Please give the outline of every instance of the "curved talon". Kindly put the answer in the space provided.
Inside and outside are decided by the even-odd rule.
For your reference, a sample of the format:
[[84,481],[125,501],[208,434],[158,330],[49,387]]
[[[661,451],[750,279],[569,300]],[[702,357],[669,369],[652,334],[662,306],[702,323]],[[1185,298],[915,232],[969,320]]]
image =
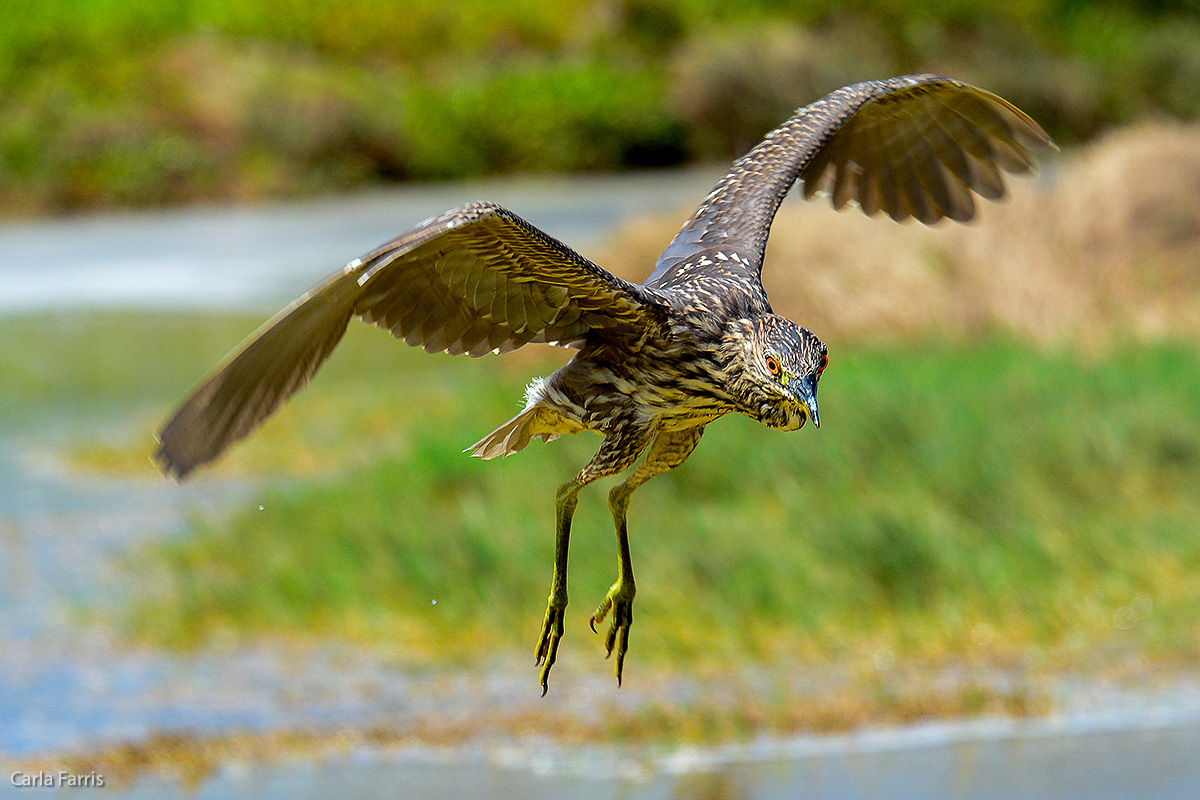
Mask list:
[[612,586],[589,622],[594,632],[596,623],[602,622],[612,611],[612,620],[605,637],[606,658],[611,657],[615,647],[616,657],[614,665],[614,673],[620,687],[622,681],[623,665],[628,646],[629,631],[633,620],[632,608],[635,590],[631,581],[625,582],[619,581]]
[[552,597],[549,602],[542,628],[535,656],[535,664],[542,667],[539,678],[539,682],[542,688],[542,697],[546,696],[548,689],[548,677],[552,667],[555,662],[558,646],[564,631],[564,611],[566,604],[565,600],[557,602]]
[[615,584],[608,594],[590,618],[589,623],[593,633],[596,633],[596,624],[604,620],[612,606],[612,597],[613,591],[617,588]]

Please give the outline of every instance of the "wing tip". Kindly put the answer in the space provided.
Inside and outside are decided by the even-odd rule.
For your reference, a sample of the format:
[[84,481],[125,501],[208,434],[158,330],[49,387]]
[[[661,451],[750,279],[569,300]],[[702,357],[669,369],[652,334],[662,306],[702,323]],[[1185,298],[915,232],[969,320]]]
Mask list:
[[157,445],[149,458],[164,477],[171,479],[178,483],[186,479],[195,468],[210,459],[197,458],[192,454],[185,453],[175,427],[178,421],[178,416],[171,419],[155,436]]
[[177,483],[183,482],[193,470],[195,466],[175,457],[169,453],[166,445],[160,445],[149,458],[164,477],[172,480]]

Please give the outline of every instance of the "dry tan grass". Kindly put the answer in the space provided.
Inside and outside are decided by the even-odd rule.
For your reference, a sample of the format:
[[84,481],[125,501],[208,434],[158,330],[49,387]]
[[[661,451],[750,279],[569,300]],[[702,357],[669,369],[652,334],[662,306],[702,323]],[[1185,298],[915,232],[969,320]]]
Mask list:
[[[764,278],[775,308],[827,337],[896,338],[943,331],[962,336],[1000,327],[1045,343],[1075,342],[1090,347],[1131,336],[1141,339],[1193,337],[1200,333],[1200,126],[1152,124],[1117,132],[1081,150],[1043,160],[1040,178],[1013,180],[1006,202],[981,204],[979,216],[971,225],[897,225],[883,217],[871,219],[852,211],[834,212],[826,202],[787,201],[778,215],[770,241]],[[639,281],[690,210],[680,214],[642,220],[627,227],[600,256],[620,274]]]

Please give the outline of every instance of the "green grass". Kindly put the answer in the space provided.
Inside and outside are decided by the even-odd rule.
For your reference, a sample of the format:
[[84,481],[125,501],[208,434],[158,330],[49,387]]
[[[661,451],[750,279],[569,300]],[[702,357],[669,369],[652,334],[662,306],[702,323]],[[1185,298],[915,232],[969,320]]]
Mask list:
[[[1101,355],[1042,351],[998,336],[966,344],[932,340],[873,347],[832,342],[832,362],[821,389],[822,428],[784,435],[737,416],[714,422],[691,461],[639,490],[631,506],[631,535],[639,592],[632,648],[638,659],[725,663],[796,655],[838,658],[885,651],[898,657],[1002,660],[1047,654],[1060,662],[1089,663],[1100,655],[1139,652],[1154,657],[1196,659],[1200,650],[1200,354],[1193,345],[1128,345]],[[541,617],[550,572],[553,491],[593,453],[599,437],[582,434],[490,463],[468,458],[460,450],[517,411],[524,382],[562,362],[541,354],[484,360],[430,356],[395,344],[378,331],[357,325],[312,386],[216,468],[217,473],[292,477],[266,486],[227,519],[197,520],[188,536],[156,544],[136,557],[137,567],[163,578],[127,611],[133,636],[184,647],[217,635],[332,635],[391,642],[418,661],[449,656],[470,661],[491,649],[524,651]],[[146,460],[154,424],[219,355],[255,326],[251,319],[125,314],[4,318],[0,323],[0,378],[19,400],[4,412],[3,424],[24,427],[47,414],[131,420],[116,433],[75,423],[70,456],[80,468],[152,471]],[[582,494],[571,549],[571,604],[567,650],[589,641],[585,620],[616,574],[613,536],[602,483]]]
[[[1200,613],[1200,362],[1188,349],[1131,349],[1102,366],[1064,355],[1049,357],[1010,343],[992,342],[976,347],[936,345],[841,353],[822,388],[824,429],[786,436],[737,417],[715,423],[690,463],[639,491],[632,509],[633,546],[639,584],[637,651],[665,658],[780,654],[782,649],[840,655],[865,643],[905,654],[1007,657],[1035,647],[1072,657],[1120,641],[1158,654],[1198,654],[1195,621]],[[401,447],[340,476],[264,493],[252,510],[197,529],[194,536],[157,554],[174,576],[172,592],[152,600],[153,615],[138,615],[145,634],[181,642],[224,626],[251,633],[288,629],[410,636],[415,650],[468,654],[482,642],[520,648],[536,625],[549,579],[553,489],[587,459],[597,439],[585,435],[490,465],[463,457],[461,448],[513,411],[522,380],[497,374],[455,381],[448,362],[431,383],[388,377]],[[572,552],[572,590],[580,623],[614,576],[612,533],[602,488],[582,497]],[[441,386],[433,404],[425,392]]]

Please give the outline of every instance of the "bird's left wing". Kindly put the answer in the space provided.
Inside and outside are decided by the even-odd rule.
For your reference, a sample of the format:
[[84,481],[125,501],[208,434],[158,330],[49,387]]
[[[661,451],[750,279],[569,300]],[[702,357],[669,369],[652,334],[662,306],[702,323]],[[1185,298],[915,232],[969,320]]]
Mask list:
[[746,284],[757,283],[772,217],[795,180],[802,180],[806,199],[828,187],[835,207],[841,209],[852,199],[869,216],[881,210],[899,222],[911,217],[929,225],[943,218],[966,221],[976,213],[972,192],[990,200],[1004,194],[1002,172],[1023,173],[1032,169],[1031,151],[1054,146],[1047,135],[1030,117],[1002,98],[974,86],[934,75],[917,75],[855,84],[838,90],[800,110],[733,165],[664,252],[646,285],[660,287],[693,277],[683,273],[699,259],[722,259],[719,269]]
[[356,315],[427,351],[477,356],[508,351],[533,341],[572,346],[594,331],[610,338],[635,340],[663,319],[661,308],[639,287],[615,277],[503,207],[488,203],[471,203],[431,219],[350,264],[287,307],[256,332],[186,399],[160,432],[156,459],[167,472],[182,477],[251,432],[292,394],[304,386],[340,340],[350,319]]

